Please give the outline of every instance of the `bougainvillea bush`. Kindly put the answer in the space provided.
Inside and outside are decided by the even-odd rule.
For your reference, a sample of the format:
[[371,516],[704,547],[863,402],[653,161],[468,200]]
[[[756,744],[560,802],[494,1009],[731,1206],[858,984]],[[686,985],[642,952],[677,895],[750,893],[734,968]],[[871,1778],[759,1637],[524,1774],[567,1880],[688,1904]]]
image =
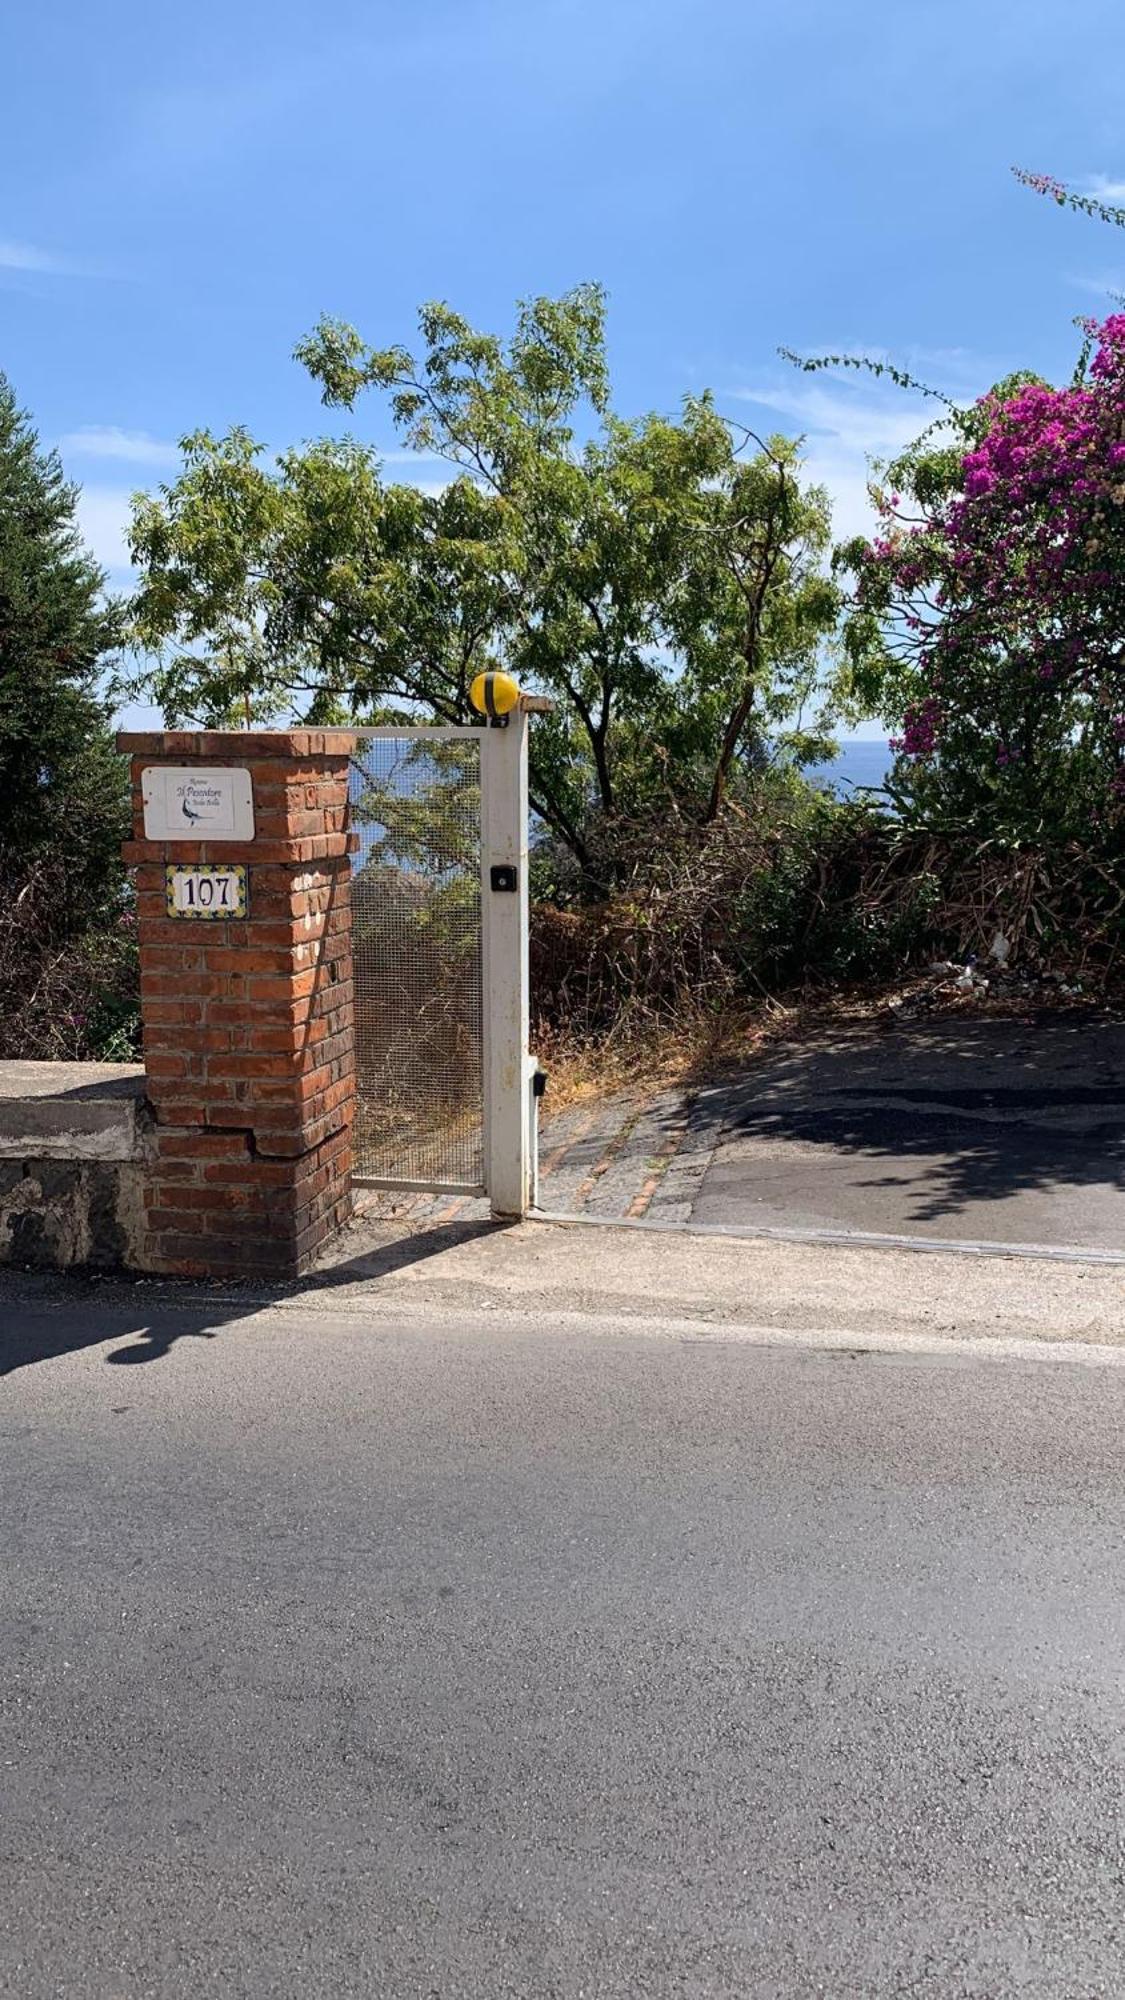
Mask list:
[[881,519],[875,539],[850,543],[839,558],[855,577],[847,644],[857,698],[873,709],[900,717],[895,785],[904,814],[935,826],[1009,842],[1083,843],[1103,852],[1125,850],[1125,313],[1088,327],[1079,368],[1071,385],[1059,389],[1028,375],[1011,377],[966,411],[953,409],[891,469],[876,498]]

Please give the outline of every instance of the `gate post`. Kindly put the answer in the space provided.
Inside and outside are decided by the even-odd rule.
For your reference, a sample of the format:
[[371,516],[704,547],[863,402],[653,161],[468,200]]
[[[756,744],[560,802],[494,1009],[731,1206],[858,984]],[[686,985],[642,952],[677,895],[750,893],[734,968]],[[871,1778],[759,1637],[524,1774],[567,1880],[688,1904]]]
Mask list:
[[[355,1071],[347,799],[352,736],[348,732],[293,729],[275,732],[166,732],[119,735],[118,746],[132,761],[135,836],[123,853],[136,866],[144,1057],[155,1130],[145,1193],[148,1269],[187,1275],[297,1277],[350,1212]],[[200,877],[169,877],[169,865],[204,871]]]
[[528,858],[528,705],[523,698],[503,724],[492,723],[482,734],[482,879],[484,1027],[484,1127],[485,1181],[494,1215],[507,1218],[525,1216],[534,1199],[530,1039]]

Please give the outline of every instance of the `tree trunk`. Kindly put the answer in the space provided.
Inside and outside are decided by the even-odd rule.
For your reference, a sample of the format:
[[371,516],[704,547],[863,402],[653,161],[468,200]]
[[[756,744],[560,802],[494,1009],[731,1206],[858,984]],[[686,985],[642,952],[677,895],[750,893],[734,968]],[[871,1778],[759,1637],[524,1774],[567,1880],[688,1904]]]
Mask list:
[[741,737],[753,708],[755,691],[754,683],[749,681],[739,702],[729,718],[722,742],[703,824],[711,824],[716,819],[722,804],[728,774]]

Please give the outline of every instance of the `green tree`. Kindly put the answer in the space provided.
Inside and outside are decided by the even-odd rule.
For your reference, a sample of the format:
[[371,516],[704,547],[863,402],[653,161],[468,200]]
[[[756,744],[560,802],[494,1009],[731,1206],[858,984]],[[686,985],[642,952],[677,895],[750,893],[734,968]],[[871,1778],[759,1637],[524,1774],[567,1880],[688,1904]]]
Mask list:
[[669,628],[683,656],[690,697],[682,712],[695,741],[677,744],[680,757],[694,764],[707,820],[715,820],[740,761],[761,761],[775,743],[787,744],[797,762],[811,761],[827,752],[823,730],[801,729],[809,708],[825,701],[825,641],[835,630],[841,595],[825,568],[830,545],[830,508],[825,490],[801,487],[799,448],[791,441],[744,432],[744,446],[755,447],[749,458],[732,448],[714,475],[701,486],[689,554],[671,598]]
[[823,675],[825,641],[836,623],[836,592],[821,566],[829,528],[824,494],[802,492],[794,448],[779,440],[736,439],[707,396],[687,400],[679,417],[626,422],[610,411],[601,290],[585,285],[561,298],[524,303],[509,341],[478,332],[444,304],[420,313],[421,352],[367,346],[352,328],[327,319],[296,350],[328,405],[352,411],[364,392],[384,393],[403,443],[448,465],[451,478],[437,491],[385,483],[375,450],[354,438],[320,440],[270,462],[245,431],[189,437],[181,478],[135,507],[134,552],[143,579],[135,604],[135,637],[160,660],[148,684],[171,717],[215,722],[300,708],[312,719],[387,720],[410,713],[447,721],[469,720],[468,687],[477,672],[500,665],[557,701],[556,713],[534,731],[532,804],[591,881],[605,876],[607,828],[666,803],[705,819],[770,733],[799,718]]
[[119,615],[102,600],[104,576],[82,547],[75,519],[76,489],[67,482],[55,453],[44,453],[7,380],[0,375],[0,866],[10,895],[38,863],[51,863],[54,882],[50,921],[57,932],[82,930],[115,899],[120,883],[119,845],[127,829],[127,778],[123,761],[116,754],[99,680],[118,635]]

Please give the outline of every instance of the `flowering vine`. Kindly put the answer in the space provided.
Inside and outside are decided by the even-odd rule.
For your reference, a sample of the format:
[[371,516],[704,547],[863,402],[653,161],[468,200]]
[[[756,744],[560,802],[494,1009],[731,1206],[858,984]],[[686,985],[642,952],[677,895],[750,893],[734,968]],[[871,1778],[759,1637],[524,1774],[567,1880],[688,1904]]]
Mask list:
[[857,580],[848,640],[855,668],[904,719],[893,745],[907,763],[907,784],[979,813],[982,797],[1002,795],[1012,825],[1072,831],[1093,820],[1119,819],[1125,806],[1125,570],[1125,313],[1086,328],[1089,363],[1077,381],[1062,390],[1025,375],[1000,385],[894,467],[895,492],[876,492],[879,532],[845,552]]

